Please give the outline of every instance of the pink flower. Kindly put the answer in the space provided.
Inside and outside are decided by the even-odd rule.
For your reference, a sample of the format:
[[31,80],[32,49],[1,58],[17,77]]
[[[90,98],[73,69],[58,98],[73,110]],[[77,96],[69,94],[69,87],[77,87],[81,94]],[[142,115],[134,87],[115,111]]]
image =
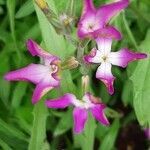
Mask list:
[[49,100],[46,101],[46,103],[47,107],[52,108],[65,108],[71,105],[75,106],[74,111],[73,109],[74,127],[74,132],[77,133],[81,133],[83,130],[88,117],[88,112],[86,111],[90,111],[95,119],[97,120],[104,125],[109,125],[109,123],[104,113],[104,110],[106,106],[98,100],[99,99],[93,96],[89,93],[87,93],[83,96],[82,100],[78,100],[73,94],[70,94],[68,93],[63,96],[57,99]]
[[111,49],[112,39],[108,38],[97,38],[96,41],[98,46],[98,50],[95,48],[93,49],[89,55],[84,56],[84,60],[89,63],[93,63],[100,64],[100,65],[97,70],[96,74],[96,78],[100,80],[105,84],[107,88],[109,93],[112,94],[114,93],[114,89],[113,85],[115,78],[112,74],[111,69],[112,65],[120,66],[121,67],[125,68],[128,64],[130,62],[139,59],[143,59],[147,57],[147,55],[143,53],[135,53],[131,51],[126,48],[124,48],[117,52],[111,52]]
[[121,35],[118,30],[111,26],[108,26],[110,19],[122,10],[126,8],[128,6],[129,2],[129,0],[120,0],[116,2],[100,6],[99,8],[95,8],[92,0],[83,0],[84,2],[83,10],[82,15],[79,22],[78,27],[78,35],[81,39],[84,38],[89,38],[106,37],[110,37],[116,39],[121,39]]
[[31,64],[26,67],[22,68],[18,70],[12,71],[6,74],[5,77],[6,80],[15,81],[21,80],[24,81],[28,81],[33,83],[36,84],[36,87],[33,93],[32,99],[32,103],[35,103],[39,101],[43,95],[44,95],[50,90],[55,87],[58,87],[60,83],[60,81],[58,77],[59,66],[57,64],[59,60],[57,57],[50,54],[42,49],[37,43],[30,39],[27,42],[27,47],[32,56],[38,56],[43,59],[44,64]]
[[145,128],[144,131],[145,134],[149,141],[150,139],[150,128]]

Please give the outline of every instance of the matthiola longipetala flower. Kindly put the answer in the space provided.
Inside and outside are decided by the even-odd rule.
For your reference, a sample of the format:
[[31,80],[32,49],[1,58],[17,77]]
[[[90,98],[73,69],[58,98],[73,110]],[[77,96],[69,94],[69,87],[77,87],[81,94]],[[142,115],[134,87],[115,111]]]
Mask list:
[[111,52],[112,39],[110,38],[98,38],[97,37],[96,42],[98,46],[98,49],[94,48],[89,55],[84,56],[84,60],[89,63],[91,63],[100,64],[100,65],[97,70],[96,74],[96,78],[100,80],[105,84],[107,88],[109,93],[112,94],[114,93],[114,89],[113,85],[115,78],[112,73],[111,71],[112,65],[120,66],[121,67],[125,68],[128,64],[130,62],[139,59],[143,59],[147,57],[147,55],[143,53],[137,53],[133,52],[130,50],[126,48],[124,48],[117,52]]
[[50,90],[55,87],[58,87],[60,83],[60,80],[58,75],[59,69],[59,65],[58,65],[60,61],[59,58],[43,50],[37,43],[32,40],[28,40],[27,43],[27,47],[32,56],[36,56],[40,57],[43,61],[43,64],[31,64],[26,67],[22,68],[18,70],[12,71],[6,74],[5,77],[6,80],[17,81],[19,80],[32,82],[32,83],[36,84],[36,87],[33,93],[32,99],[32,103],[35,103],[39,101],[43,95],[47,93]]
[[83,10],[82,15],[78,24],[78,35],[81,39],[84,38],[97,38],[98,36],[107,37],[111,35],[113,39],[121,39],[121,35],[118,31],[118,30],[111,26],[108,26],[110,19],[122,10],[128,6],[129,2],[129,0],[122,0],[116,1],[113,3],[108,4],[100,6],[99,8],[95,8],[93,4],[93,0],[83,0]]
[[75,95],[68,93],[63,96],[57,99],[49,100],[46,101],[46,103],[47,107],[52,108],[65,108],[69,106],[69,105],[73,105],[74,107],[73,113],[74,123],[74,132],[77,133],[81,133],[83,130],[86,122],[88,118],[88,111],[90,111],[95,119],[97,120],[104,125],[109,125],[109,123],[104,113],[104,110],[106,106],[100,101],[100,99],[93,96],[89,93],[85,93],[85,94],[82,99],[82,100],[77,99]]

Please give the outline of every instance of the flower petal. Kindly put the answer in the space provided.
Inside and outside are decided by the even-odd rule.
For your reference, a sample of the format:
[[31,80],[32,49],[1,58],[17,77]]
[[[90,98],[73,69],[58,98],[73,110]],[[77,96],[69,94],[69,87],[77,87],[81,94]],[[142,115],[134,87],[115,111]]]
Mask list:
[[93,0],[83,0],[83,15],[88,12],[91,11],[95,11],[95,8],[93,4]]
[[73,102],[76,98],[73,94],[70,94],[68,93],[63,96],[57,99],[49,100],[48,99],[45,103],[47,107],[52,108],[65,108],[72,104]]
[[93,104],[97,104],[101,103],[101,99],[92,95],[92,94],[88,92],[86,93],[85,94],[83,98],[83,101],[87,103],[92,103],[91,107]]
[[97,35],[96,35],[93,37],[100,38],[98,37],[103,38],[113,39],[120,40],[122,39],[122,37],[121,33],[118,31],[119,30],[112,26],[108,26],[103,28],[102,28],[96,31],[95,31]]
[[114,65],[120,66],[124,68],[125,67],[127,66],[129,62],[134,61],[138,59],[143,59],[147,57],[147,55],[143,53],[136,53],[131,51],[126,48],[124,49],[119,50],[121,51],[115,52],[111,52],[109,57],[109,61]]
[[98,14],[97,14],[101,19],[101,21],[105,23],[105,25],[108,23],[113,16],[117,15],[117,13],[118,13],[127,7],[129,3],[129,0],[120,0],[120,1],[104,5],[101,6],[98,10]]
[[52,89],[52,88],[57,87],[60,85],[60,81],[52,77],[53,76],[49,73],[50,74],[45,74],[43,81],[42,79],[41,82],[38,84],[37,84],[32,97],[32,101],[33,103],[37,103],[41,98],[43,96]]
[[37,64],[31,64],[26,67],[22,68],[18,70],[12,71],[8,73],[5,75],[5,79],[8,80],[16,81],[20,80],[32,82],[32,83],[37,84],[42,80],[44,79],[46,74],[50,74],[48,73],[50,72],[48,67],[43,65]]
[[32,103],[34,104],[38,102],[44,95],[52,89],[54,88],[49,85],[44,84],[40,83],[38,84],[37,84],[35,89],[33,93],[32,99]]
[[53,60],[58,60],[58,58],[56,56],[52,55],[49,53],[45,51],[34,41],[30,39],[27,41],[27,47],[32,56],[38,56],[43,58],[46,64],[51,64],[51,62],[55,61]]
[[73,111],[74,125],[74,132],[77,133],[77,134],[82,132],[83,130],[88,117],[88,113],[87,113],[86,109],[81,108],[77,107],[75,107]]
[[111,50],[112,40],[113,39],[107,38],[98,38],[97,37],[96,42],[98,46],[98,49],[102,54],[107,55],[109,54]]
[[109,93],[109,94],[113,94],[114,92],[113,81],[114,83],[115,77],[112,75],[111,70],[111,65],[112,64],[108,63],[105,62],[101,64],[98,68],[96,74],[96,78],[102,81],[106,86]]
[[94,118],[104,125],[107,125],[105,126],[109,125],[109,122],[104,113],[104,110],[106,106],[105,105],[101,103],[102,104],[97,104],[93,107],[91,109],[92,114]]
[[84,58],[83,58],[85,62],[90,63],[101,63],[101,52],[99,51],[95,48],[93,48],[89,54],[84,56]]

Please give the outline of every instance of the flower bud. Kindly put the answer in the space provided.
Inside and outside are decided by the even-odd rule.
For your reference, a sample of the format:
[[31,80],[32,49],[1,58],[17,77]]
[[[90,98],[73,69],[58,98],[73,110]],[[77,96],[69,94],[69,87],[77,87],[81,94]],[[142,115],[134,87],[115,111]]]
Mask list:
[[79,63],[76,59],[75,57],[72,57],[68,59],[61,63],[61,68],[62,70],[69,69],[73,69],[78,67]]

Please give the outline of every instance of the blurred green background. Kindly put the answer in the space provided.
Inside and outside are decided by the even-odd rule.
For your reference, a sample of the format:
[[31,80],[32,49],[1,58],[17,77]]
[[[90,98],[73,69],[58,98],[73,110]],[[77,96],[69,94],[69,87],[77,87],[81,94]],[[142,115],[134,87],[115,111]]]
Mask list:
[[[104,85],[95,78],[95,67],[90,71],[91,83],[90,87],[95,96],[99,96],[108,106],[106,113],[111,123],[110,127],[105,127],[97,123],[90,117],[84,133],[80,135],[74,135],[72,132],[73,125],[71,108],[66,110],[47,110],[43,105],[43,100],[37,106],[33,106],[31,102],[32,93],[34,89],[34,84],[23,82],[8,82],[3,79],[4,74],[11,70],[15,70],[25,66],[31,63],[38,63],[39,59],[31,56],[27,51],[25,43],[27,39],[32,38],[40,44],[41,42],[43,48],[54,54],[58,55],[63,59],[76,54],[76,48],[61,35],[58,35],[54,29],[49,23],[44,15],[32,0],[0,0],[0,149],[5,150],[25,150],[29,148],[31,150],[63,150],[61,149],[70,150],[74,149],[93,150],[113,150],[117,149],[122,150],[144,150],[148,149],[148,141],[142,129],[150,127],[150,71],[150,61],[146,60],[132,63],[125,69],[121,69],[117,67],[113,67],[113,73],[116,77],[115,86],[116,92],[113,96],[109,96]],[[123,40],[118,42],[113,42],[113,50],[118,50],[123,47],[127,47],[135,51],[150,53],[150,0],[131,0],[129,7],[111,21],[123,34]],[[80,96],[81,86],[81,68],[69,71],[65,71],[62,76],[62,84],[61,88],[53,90],[46,95],[43,99],[57,97],[66,92],[72,92]],[[71,0],[46,0],[49,6],[58,16],[65,12],[69,13],[68,8]],[[74,27],[72,27],[72,34],[76,39],[76,29],[82,8],[82,0],[74,0]],[[84,51],[88,53],[95,44],[91,41]],[[95,5],[98,6],[109,0],[94,0]]]

